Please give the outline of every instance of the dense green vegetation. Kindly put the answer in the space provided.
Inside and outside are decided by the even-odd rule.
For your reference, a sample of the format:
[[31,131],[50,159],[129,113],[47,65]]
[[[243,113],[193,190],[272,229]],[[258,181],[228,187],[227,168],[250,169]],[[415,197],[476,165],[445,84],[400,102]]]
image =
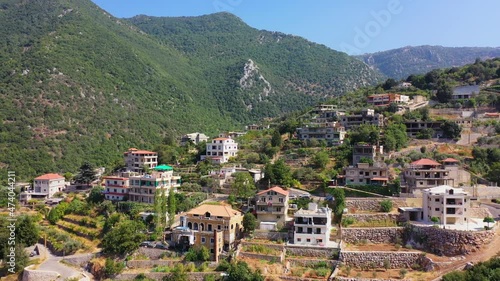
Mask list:
[[475,265],[471,268],[465,271],[456,271],[447,274],[443,276],[442,281],[479,281],[500,280],[500,260],[497,256],[488,261],[479,263]]
[[366,63],[381,71],[385,76],[397,79],[403,79],[412,74],[420,74],[425,73],[434,69],[451,67],[456,66],[460,66],[474,62],[478,58],[485,59],[495,57],[500,57],[500,48],[476,47],[458,47],[426,46],[419,46],[413,47],[409,46],[401,48],[370,54],[366,54],[358,57]]
[[[61,0],[23,1],[0,0],[0,80],[0,167],[16,171],[19,178],[27,179],[44,172],[74,172],[86,161],[98,166],[114,167],[128,147],[151,149],[167,136],[177,136],[192,131],[204,131],[212,135],[222,129],[232,129],[268,116],[273,116],[310,105],[326,95],[337,95],[376,81],[378,76],[364,64],[346,55],[294,36],[255,30],[231,15],[225,13],[193,18],[159,18],[139,17],[129,20],[120,20],[111,16],[88,0],[77,1]],[[238,84],[249,59],[253,59],[260,71],[248,79],[246,88]],[[269,86],[260,79],[260,74],[269,82]],[[132,22],[149,34],[139,30]]]

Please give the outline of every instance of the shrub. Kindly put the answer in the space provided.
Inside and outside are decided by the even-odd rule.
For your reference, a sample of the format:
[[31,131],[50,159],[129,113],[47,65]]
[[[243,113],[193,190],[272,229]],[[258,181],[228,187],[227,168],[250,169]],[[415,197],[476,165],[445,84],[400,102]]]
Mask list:
[[230,263],[226,260],[221,260],[223,261],[219,262],[218,266],[216,267],[215,271],[227,271],[229,269],[230,265]]
[[381,210],[384,212],[390,212],[392,210],[393,206],[393,204],[391,200],[387,199],[382,201],[381,200],[380,206],[381,204]]
[[401,279],[405,278],[405,277],[408,272],[408,270],[403,268],[403,270],[402,268],[399,272],[399,276],[400,274]]
[[356,222],[356,220],[352,217],[346,217],[342,219],[342,223],[341,223],[343,227],[347,227],[352,224]]

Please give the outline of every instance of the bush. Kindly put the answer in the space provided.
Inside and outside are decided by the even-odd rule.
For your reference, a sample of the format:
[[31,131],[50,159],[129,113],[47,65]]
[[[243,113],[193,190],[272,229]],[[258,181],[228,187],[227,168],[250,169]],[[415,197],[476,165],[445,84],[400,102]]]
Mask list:
[[227,271],[229,269],[230,265],[230,263],[226,260],[221,260],[223,261],[219,262],[218,266],[216,267],[215,271]]
[[383,200],[380,204],[381,206],[381,210],[384,212],[390,212],[392,210],[393,206],[393,204],[391,200],[387,199],[385,200]]
[[352,224],[356,222],[356,220],[352,217],[346,217],[344,218],[343,218],[341,223],[343,227],[347,227]]

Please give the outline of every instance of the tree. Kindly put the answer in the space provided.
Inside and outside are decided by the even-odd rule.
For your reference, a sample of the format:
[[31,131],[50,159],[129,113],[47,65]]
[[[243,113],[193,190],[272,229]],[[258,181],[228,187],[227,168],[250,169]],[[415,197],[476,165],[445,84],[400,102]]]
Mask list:
[[234,191],[236,196],[240,198],[246,198],[251,197],[255,195],[256,189],[253,178],[252,177],[249,172],[237,172],[233,174],[234,180],[234,181],[232,185],[232,190]]
[[106,234],[105,235],[102,241],[103,248],[105,252],[113,254],[128,254],[139,248],[139,245],[146,237],[143,232],[145,229],[144,224],[141,222],[129,220],[126,220],[119,223]]
[[397,178],[388,184],[388,188],[389,188],[391,194],[395,195],[399,195],[401,192],[401,185],[400,180],[401,179]]
[[167,208],[168,212],[168,226],[171,227],[175,221],[176,207],[177,204],[175,194],[173,189],[171,188],[169,192],[168,199],[168,204]]
[[424,128],[417,133],[416,138],[419,139],[430,139],[432,138],[434,134],[434,130],[431,128]]
[[497,183],[499,183],[500,181],[500,162],[494,162],[490,167],[490,171],[487,173],[486,178],[491,181]]
[[339,188],[334,188],[332,192],[332,194],[334,198],[333,211],[335,215],[335,221],[340,222],[342,217],[343,211],[345,208],[345,193],[343,189]]
[[382,212],[390,212],[392,210],[393,206],[393,204],[391,200],[387,199],[382,201],[381,202],[380,204]]
[[440,85],[436,93],[436,97],[440,103],[447,103],[451,100],[453,92],[452,88],[447,84]]
[[431,216],[431,220],[434,224],[438,224],[440,220],[439,217],[434,217],[436,216],[432,217]]
[[275,130],[272,135],[271,141],[271,145],[274,147],[281,147],[282,143],[282,140],[280,132],[277,130]]
[[247,233],[255,230],[257,226],[257,220],[253,214],[249,212],[244,215],[242,224],[243,224],[244,229]]
[[385,90],[389,90],[397,85],[397,82],[392,78],[387,79],[382,85],[382,88]]
[[70,182],[73,178],[73,174],[70,172],[65,172],[63,175],[65,179],[65,181]]
[[28,215],[22,215],[17,219],[16,236],[16,243],[22,244],[26,246],[32,246],[38,241],[39,237],[39,232],[38,225],[34,221],[32,217]]
[[350,138],[352,143],[356,143],[363,142],[372,144],[376,144],[379,140],[379,129],[377,126],[365,124],[363,124],[352,130],[352,132]]
[[386,127],[386,128],[384,132],[384,145],[387,150],[391,151],[395,150],[399,150],[402,148],[406,147],[408,142],[408,137],[406,133],[406,126],[403,124],[397,124],[393,123]]
[[[8,254],[7,251],[10,251],[10,247],[14,247],[15,260],[14,271],[17,273],[22,272],[27,265],[28,267],[29,259],[28,255],[25,250],[25,245],[24,245],[20,243],[16,243],[15,246],[10,246],[5,248],[4,253],[3,252],[4,257]],[[8,262],[7,258],[4,262],[4,263]],[[6,244],[7,239],[3,242]],[[9,273],[11,273],[10,270]]]
[[265,179],[270,181],[271,184],[276,184],[286,186],[293,186],[293,181],[292,174],[290,168],[286,164],[283,159],[278,159],[274,164],[268,163],[265,167]]
[[104,201],[105,200],[104,189],[103,187],[97,186],[92,188],[86,200],[87,200],[88,203],[93,204],[98,204]]
[[228,281],[264,281],[263,277],[258,271],[254,272],[249,268],[248,264],[242,261],[239,261],[235,263],[231,263],[227,271],[228,276],[223,280]]
[[96,174],[93,167],[89,162],[85,162],[80,168],[79,170],[79,174],[75,177],[75,182],[79,184],[86,184],[87,186],[91,183],[97,179]]
[[120,261],[117,262],[110,258],[106,258],[104,270],[104,275],[109,278],[113,277],[121,272],[124,268],[124,262],[120,262]]
[[461,126],[454,122],[449,120],[445,120],[440,126],[443,131],[443,134],[445,138],[447,138],[456,139],[460,137],[462,129]]
[[316,168],[320,169],[324,169],[327,165],[329,161],[329,154],[325,151],[324,150],[317,152],[311,159],[311,164]]
[[488,216],[484,218],[483,221],[484,223],[485,221],[488,225],[488,229],[490,224],[490,223],[494,223],[495,222],[494,218]]
[[389,268],[390,270],[391,265],[390,261],[387,257],[385,260],[384,258],[383,265],[383,266],[386,272]]

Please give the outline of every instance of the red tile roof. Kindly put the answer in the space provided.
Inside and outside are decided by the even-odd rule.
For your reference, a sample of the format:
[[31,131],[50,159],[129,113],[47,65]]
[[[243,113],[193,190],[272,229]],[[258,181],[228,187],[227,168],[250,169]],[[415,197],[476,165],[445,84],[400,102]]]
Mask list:
[[285,195],[285,196],[289,194],[289,192],[285,190],[278,186],[275,186],[271,188],[260,192],[258,193],[257,194],[257,195],[261,195],[270,191],[274,191],[280,194]]
[[431,159],[425,158],[418,160],[411,163],[411,165],[418,166],[440,166],[441,164]]
[[122,180],[126,180],[129,179],[124,177],[110,176],[105,176],[107,177],[103,177],[103,179],[113,179]]
[[459,161],[453,158],[447,158],[442,161],[443,162],[459,162]]
[[215,138],[212,140],[228,140],[231,138],[226,138],[220,137],[222,138]]
[[156,154],[158,153],[150,151],[144,150],[139,150],[135,148],[131,148],[126,152],[123,153],[126,154],[130,153],[139,154]]
[[60,179],[64,179],[64,177],[58,174],[53,173],[49,173],[40,176],[34,179],[37,180],[49,180]]

